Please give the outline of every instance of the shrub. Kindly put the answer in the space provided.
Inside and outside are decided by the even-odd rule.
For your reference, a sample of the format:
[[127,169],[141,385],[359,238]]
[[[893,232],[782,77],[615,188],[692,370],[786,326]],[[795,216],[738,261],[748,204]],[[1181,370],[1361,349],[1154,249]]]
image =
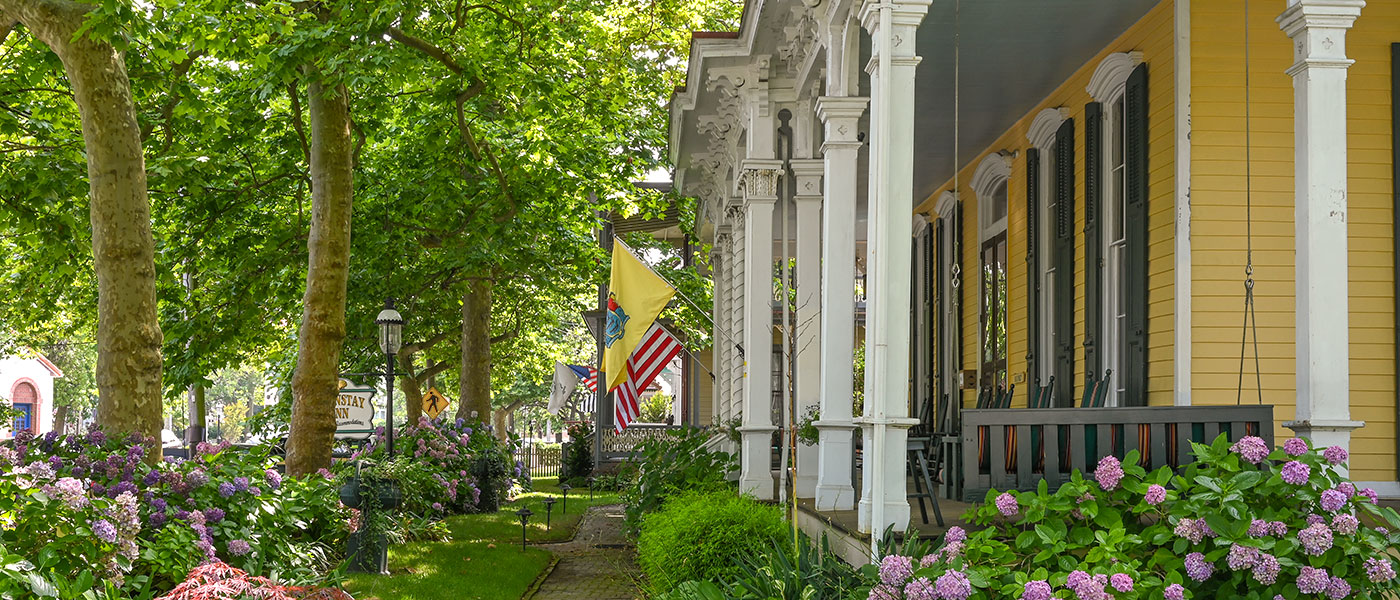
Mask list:
[[688,580],[727,581],[741,574],[742,570],[738,561],[742,557],[762,554],[771,547],[771,540],[784,534],[786,527],[781,508],[762,504],[750,498],[739,496],[727,490],[678,496],[666,504],[665,508],[645,518],[637,544],[639,564],[653,590],[660,592],[669,590]]
[[[475,459],[488,453],[499,453],[499,443],[483,424],[456,419],[420,417],[418,423],[396,432],[396,453],[412,458],[412,466],[396,469],[395,475],[404,494],[403,510],[418,515],[470,512],[474,510],[484,489],[480,476],[475,471]],[[342,475],[349,475],[355,458],[378,463],[387,462],[387,449],[382,427],[364,448],[354,454],[352,460],[339,469]]]
[[1231,446],[1223,435],[1210,445],[1192,444],[1197,461],[1177,476],[1165,466],[1149,474],[1138,465],[1138,452],[1129,452],[1123,462],[1105,456],[1090,481],[1077,474],[1054,494],[1048,494],[1044,482],[1036,492],[988,493],[986,502],[969,511],[974,523],[985,528],[970,535],[956,528],[948,532],[943,547],[930,555],[891,555],[864,570],[872,586],[870,598],[922,598],[935,587],[940,598],[999,598],[1100,597],[1169,599],[1308,597],[1389,597],[1397,588],[1394,557],[1400,548],[1400,534],[1359,524],[1358,515],[1400,530],[1400,517],[1393,509],[1377,507],[1375,491],[1360,490],[1340,475],[1347,453],[1336,446],[1317,453],[1302,439],[1291,439],[1280,449],[1270,450],[1259,437],[1245,437]]
[[184,579],[192,567],[219,557],[252,572],[300,580],[315,580],[338,559],[346,531],[346,511],[337,504],[333,483],[322,474],[300,479],[285,478],[275,470],[267,448],[232,450],[228,444],[199,444],[192,460],[169,460],[152,466],[142,462],[154,443],[138,434],[118,437],[94,428],[82,435],[47,434],[39,438],[22,431],[9,446],[0,448],[0,514],[13,521],[0,528],[0,560],[25,574],[30,590],[54,588],[64,597],[79,597],[92,578],[115,594],[146,597],[150,590],[167,589]]
[[267,600],[352,600],[350,595],[338,589],[328,588],[295,587],[279,585],[265,578],[252,576],[243,571],[214,560],[191,571],[188,579],[177,586],[168,594],[155,600],[220,600],[228,598],[257,598]]
[[563,478],[585,478],[592,474],[594,467],[592,451],[592,429],[590,424],[585,422],[570,426],[568,430],[570,441],[564,446],[562,460]]
[[861,580],[855,569],[833,553],[827,538],[823,535],[819,544],[815,544],[804,534],[798,532],[798,540],[794,541],[790,529],[781,540],[775,539],[764,553],[740,557],[741,575],[730,584],[731,598],[760,598],[770,600],[844,600],[861,586]]
[[704,491],[726,487],[726,475],[738,467],[733,454],[705,449],[708,438],[704,431],[696,428],[684,428],[668,431],[666,436],[645,441],[638,449],[639,455],[634,461],[637,469],[635,478],[624,492],[623,499],[626,504],[626,522],[634,530],[643,515],[658,509],[668,496],[681,492],[696,490]]

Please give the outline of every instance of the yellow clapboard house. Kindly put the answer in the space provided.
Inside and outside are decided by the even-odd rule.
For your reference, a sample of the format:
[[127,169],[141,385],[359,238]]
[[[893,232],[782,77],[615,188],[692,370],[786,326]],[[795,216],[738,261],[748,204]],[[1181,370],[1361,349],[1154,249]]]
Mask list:
[[[1154,465],[1176,464],[1187,439],[1253,433],[1280,442],[1297,434],[1350,449],[1350,476],[1390,497],[1400,497],[1397,433],[1397,124],[1400,63],[1400,2],[1373,0],[749,0],[738,32],[696,32],[686,82],[671,101],[671,146],[677,189],[700,200],[699,234],[712,248],[717,334],[745,340],[746,356],[716,346],[712,414],[743,419],[741,489],[767,498],[774,494],[771,439],[787,418],[770,403],[782,381],[745,375],[771,372],[783,356],[753,350],[770,342],[773,305],[766,266],[789,256],[796,261],[796,330],[791,333],[792,402],[821,408],[821,441],[798,468],[797,490],[818,511],[857,511],[861,530],[908,527],[916,477],[905,479],[916,439],[933,439],[924,450],[939,466],[936,496],[961,500],[990,481],[1020,485],[1084,463],[1082,454],[1141,450]],[[864,414],[851,414],[850,354],[864,343],[867,355]],[[863,328],[856,329],[856,284]]]

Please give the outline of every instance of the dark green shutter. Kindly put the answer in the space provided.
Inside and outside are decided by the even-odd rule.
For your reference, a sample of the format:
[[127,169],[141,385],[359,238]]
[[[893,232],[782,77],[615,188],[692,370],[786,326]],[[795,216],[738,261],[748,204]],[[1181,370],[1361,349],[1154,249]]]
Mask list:
[[1148,232],[1148,108],[1147,67],[1145,63],[1137,66],[1126,81],[1125,108],[1125,235],[1124,296],[1125,323],[1122,373],[1125,395],[1123,404],[1129,406],[1147,406],[1147,382]]
[[1102,105],[1096,101],[1085,105],[1085,216],[1085,339],[1083,343],[1085,351],[1085,385],[1090,387],[1096,378],[1101,362],[1099,348],[1102,343],[1103,260],[1102,255],[1102,236],[1099,216],[1103,204]]
[[[963,204],[960,199],[955,201],[949,233],[951,235],[954,272],[950,275],[954,285],[953,293],[954,308],[951,315],[952,324],[952,362],[955,375],[964,368],[963,363],[964,357],[963,353],[964,341],[963,329],[964,289],[967,284],[967,273],[963,271],[964,258],[963,249],[964,234],[963,215]],[[952,402],[954,427],[960,427],[960,417],[959,410],[962,404],[962,395],[960,386],[954,385],[954,392]]]
[[1027,284],[1027,382],[1038,389],[1041,385],[1038,369],[1037,352],[1039,348],[1039,320],[1040,266],[1038,258],[1039,192],[1040,183],[1039,170],[1039,151],[1033,147],[1026,151],[1026,179],[1027,249],[1026,258],[1028,279]]
[[1075,405],[1073,390],[1074,374],[1074,265],[1075,261],[1074,202],[1074,119],[1065,119],[1056,134],[1055,149],[1056,155],[1054,232],[1054,257],[1056,272],[1053,292],[1055,296],[1053,322],[1055,334],[1055,391],[1058,406],[1071,407]]
[[[944,219],[939,218],[934,221],[934,238],[933,243],[934,267],[933,272],[937,274],[935,284],[935,292],[933,306],[934,313],[930,325],[936,332],[936,348],[933,354],[936,358],[934,374],[934,386],[933,397],[940,402],[944,401],[940,392],[946,388],[944,382],[952,381],[952,374],[945,371],[948,361],[946,340],[948,339],[947,322],[944,317],[947,313],[947,290],[945,286],[947,278],[947,258],[944,248],[944,242],[946,234],[946,224]],[[938,431],[951,431],[945,422],[938,422]],[[934,414],[941,415],[946,413],[941,411]]]
[[937,363],[935,358],[937,350],[934,344],[937,318],[934,309],[938,286],[936,280],[938,271],[935,260],[934,243],[936,238],[935,223],[931,222],[925,229],[922,239],[923,268],[924,280],[922,311],[924,318],[923,338],[920,344],[922,351],[922,362],[925,366],[925,378],[923,383],[926,401],[932,406],[937,397],[937,387],[936,383]]

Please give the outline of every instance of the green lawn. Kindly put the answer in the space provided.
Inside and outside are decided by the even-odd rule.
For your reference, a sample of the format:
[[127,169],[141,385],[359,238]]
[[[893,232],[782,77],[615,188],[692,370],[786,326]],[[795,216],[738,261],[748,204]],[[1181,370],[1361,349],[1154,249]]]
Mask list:
[[536,514],[530,519],[529,536],[530,542],[566,540],[571,536],[586,506],[618,503],[617,493],[597,493],[590,504],[586,488],[569,492],[568,514],[562,514],[562,502],[555,502],[551,528],[546,532],[544,497],[561,495],[556,478],[539,478],[534,480],[536,492],[525,495],[493,514],[459,515],[446,519],[453,541],[412,543],[391,547],[389,551],[390,576],[354,575],[346,582],[345,589],[359,599],[404,600],[518,600],[553,559],[547,550],[532,546],[522,552],[520,545],[521,526],[515,512],[525,505]]

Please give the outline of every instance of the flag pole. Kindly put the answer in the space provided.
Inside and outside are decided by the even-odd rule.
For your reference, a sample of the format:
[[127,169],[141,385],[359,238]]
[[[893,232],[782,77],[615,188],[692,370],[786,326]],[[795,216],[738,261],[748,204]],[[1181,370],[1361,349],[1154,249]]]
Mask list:
[[[720,332],[712,318],[695,302],[682,292],[673,284],[647,265],[648,270],[649,270],[666,284],[678,296],[698,312],[711,326],[715,336],[720,337]],[[745,353],[741,344],[735,341],[727,335],[723,335],[727,341],[733,345],[738,352],[741,359],[745,358]],[[635,258],[642,264],[646,265],[621,239],[615,238],[615,242]],[[714,379],[714,372],[709,373]]]

